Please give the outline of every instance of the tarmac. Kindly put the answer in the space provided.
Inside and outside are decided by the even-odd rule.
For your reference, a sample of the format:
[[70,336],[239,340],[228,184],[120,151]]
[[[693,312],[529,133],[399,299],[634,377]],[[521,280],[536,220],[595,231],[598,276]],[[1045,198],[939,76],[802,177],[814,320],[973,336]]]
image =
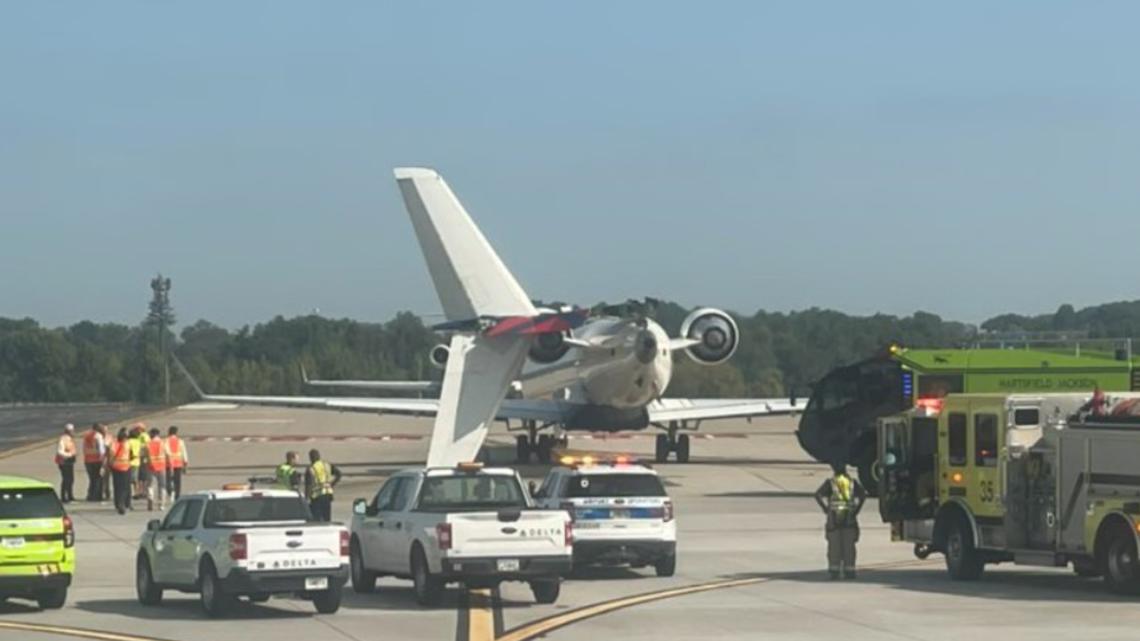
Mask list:
[[[510,582],[494,592],[450,589],[443,608],[423,609],[414,603],[409,582],[383,578],[376,594],[358,595],[348,590],[339,613],[318,616],[308,602],[280,597],[262,605],[241,604],[227,620],[206,619],[195,596],[169,593],[162,607],[143,607],[135,598],[133,570],[138,537],[153,514],[141,509],[120,517],[109,506],[76,503],[69,510],[76,522],[78,569],[65,608],[42,612],[28,602],[13,600],[0,606],[0,640],[82,638],[108,641],[345,639],[458,640],[598,640],[911,639],[960,641],[971,638],[1136,640],[1140,617],[1137,600],[1107,594],[1099,580],[1077,578],[1070,570],[991,566],[981,581],[961,584],[947,578],[940,554],[918,561],[908,545],[892,543],[872,501],[863,512],[859,580],[830,582],[824,571],[823,520],[810,495],[827,475],[827,468],[810,460],[796,444],[792,417],[708,423],[692,445],[693,463],[657,465],[675,502],[680,533],[677,576],[659,579],[650,571],[619,568],[584,570],[565,582],[557,604],[536,605],[526,585]],[[334,506],[334,518],[348,520],[352,498],[372,496],[389,473],[424,461],[431,421],[423,419],[285,409],[192,406],[148,417],[150,426],[179,425],[188,442],[191,464],[185,491],[214,488],[255,475],[268,475],[287,450],[317,449],[346,473]],[[46,444],[0,454],[0,472],[56,480],[51,448]],[[575,434],[572,449],[625,452],[650,457],[653,431],[602,438]],[[498,424],[488,444],[491,462],[511,463],[514,439]],[[526,478],[540,479],[546,468],[532,464],[521,469]],[[86,480],[80,472],[75,494],[83,496]]]

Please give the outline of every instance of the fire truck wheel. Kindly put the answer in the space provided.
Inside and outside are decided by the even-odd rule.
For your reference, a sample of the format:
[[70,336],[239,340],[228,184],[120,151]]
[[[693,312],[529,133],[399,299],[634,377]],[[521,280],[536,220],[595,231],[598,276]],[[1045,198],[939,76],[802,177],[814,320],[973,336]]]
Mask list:
[[1107,585],[1114,593],[1132,595],[1140,593],[1140,564],[1137,559],[1137,550],[1135,539],[1130,530],[1118,528],[1109,538],[1105,560],[1104,574]]
[[948,531],[946,536],[945,555],[947,570],[953,580],[975,580],[981,577],[984,570],[984,564],[978,553],[968,524],[964,518],[958,517],[948,524]]

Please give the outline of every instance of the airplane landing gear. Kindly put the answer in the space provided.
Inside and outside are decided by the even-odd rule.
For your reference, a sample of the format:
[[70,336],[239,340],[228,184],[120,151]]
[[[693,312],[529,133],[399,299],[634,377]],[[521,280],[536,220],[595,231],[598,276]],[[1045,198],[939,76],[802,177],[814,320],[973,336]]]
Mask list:
[[690,437],[686,434],[677,435],[680,429],[688,429],[687,422],[671,421],[666,429],[667,434],[657,434],[655,445],[655,461],[659,463],[667,462],[670,452],[675,452],[677,463],[687,463],[690,459]]
[[568,443],[567,437],[558,438],[549,434],[538,434],[539,428],[536,421],[523,421],[523,429],[527,430],[527,435],[517,435],[516,440],[516,455],[517,463],[522,464],[529,463],[532,452],[539,463],[547,463],[551,461],[553,448],[557,446],[566,447]]

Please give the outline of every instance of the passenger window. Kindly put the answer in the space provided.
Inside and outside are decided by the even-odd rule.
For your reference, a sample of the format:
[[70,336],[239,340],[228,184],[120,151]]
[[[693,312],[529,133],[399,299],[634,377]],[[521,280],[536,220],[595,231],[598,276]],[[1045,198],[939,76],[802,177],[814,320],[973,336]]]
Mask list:
[[948,417],[948,463],[953,466],[965,466],[967,459],[967,419],[965,414],[959,413],[951,413]]
[[993,414],[979,414],[975,417],[975,465],[982,467],[997,467],[997,462],[998,433],[997,426],[997,416]]
[[181,529],[193,529],[198,525],[204,506],[204,501],[200,500],[191,500],[186,503],[187,507],[185,512],[185,516],[182,520]]
[[175,504],[167,515],[162,524],[162,530],[182,529],[182,525],[187,508],[188,501],[184,501]]
[[1040,421],[1040,414],[1038,408],[1019,408],[1014,410],[1014,423],[1015,427],[1035,427],[1039,425]]
[[398,489],[394,494],[391,506],[388,510],[397,512],[405,510],[410,502],[412,493],[414,489],[415,483],[413,479],[409,478],[404,478],[400,484]]

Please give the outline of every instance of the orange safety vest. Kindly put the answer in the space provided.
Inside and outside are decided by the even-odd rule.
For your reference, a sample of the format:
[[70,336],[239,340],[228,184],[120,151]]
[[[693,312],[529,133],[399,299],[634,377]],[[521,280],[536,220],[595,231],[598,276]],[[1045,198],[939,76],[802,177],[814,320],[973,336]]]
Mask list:
[[102,458],[100,454],[97,442],[98,432],[90,429],[83,437],[84,461],[87,463],[97,463],[101,462]]
[[149,452],[150,470],[157,473],[165,472],[167,463],[166,456],[163,446],[163,442],[161,438],[156,437],[150,439],[147,446]]
[[168,449],[170,454],[170,467],[173,469],[180,469],[184,467],[184,461],[182,453],[182,442],[178,436],[169,436],[166,440],[168,445]]
[[113,446],[112,450],[110,467],[113,471],[120,472],[130,471],[131,463],[131,449],[126,441],[116,441]]

